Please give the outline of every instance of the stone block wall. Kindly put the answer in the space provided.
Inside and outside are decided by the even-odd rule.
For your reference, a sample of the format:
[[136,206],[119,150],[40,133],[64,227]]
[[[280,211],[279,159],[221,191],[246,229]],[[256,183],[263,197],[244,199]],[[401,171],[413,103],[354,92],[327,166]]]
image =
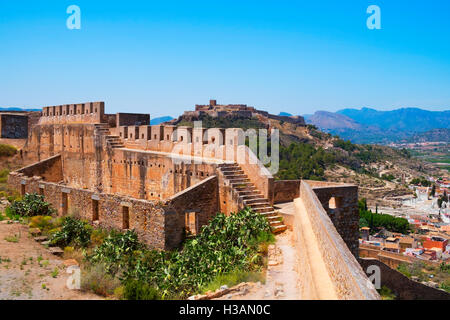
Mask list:
[[370,266],[377,266],[380,268],[381,284],[391,289],[396,295],[398,299],[403,300],[450,300],[450,294],[444,291],[433,288],[412,280],[411,280],[396,270],[392,269],[382,262],[375,259],[367,258],[360,259],[360,263],[365,271]]
[[218,180],[216,176],[211,176],[203,181],[174,195],[168,199],[165,203],[164,209],[166,213],[166,227],[165,231],[167,248],[170,249],[178,246],[184,240],[186,215],[189,212],[195,212],[197,217],[197,226],[198,232],[204,224],[205,226],[219,211],[219,191]]
[[105,158],[105,163],[102,173],[102,186],[104,192],[131,196],[131,197],[150,200],[161,200],[166,199],[179,192],[213,175],[215,171],[215,165],[208,163],[194,163],[180,162],[176,161],[176,155],[172,158],[164,154],[148,151],[115,149],[109,152]]
[[17,173],[22,174],[28,177],[38,176],[43,178],[43,180],[51,182],[62,182],[63,178],[62,162],[61,155],[56,155],[41,162],[35,163],[16,171]]
[[[129,222],[129,229],[134,229],[139,236],[140,240],[144,242],[151,248],[164,250],[168,247],[166,242],[167,238],[165,233],[166,213],[162,208],[163,203],[142,200],[129,197],[94,192],[89,190],[78,189],[55,183],[45,181],[37,177],[28,177],[20,173],[11,173],[8,182],[11,187],[17,190],[23,189],[25,193],[35,193],[44,195],[45,199],[58,211],[58,215],[62,216],[69,214],[92,223],[94,223],[94,201],[97,201],[97,206],[98,210],[96,223],[100,226],[109,229],[124,230],[123,226],[123,213],[124,207],[128,208]],[[178,228],[184,228],[184,221],[183,225]],[[175,245],[172,240],[171,245]]]
[[149,114],[127,113],[117,113],[116,116],[116,127],[125,126],[133,126],[150,125],[150,116]]
[[356,259],[343,240],[312,188],[306,181],[302,181],[300,189],[300,200],[303,206],[301,210],[296,210],[294,218],[294,228],[296,249],[300,258],[298,267],[302,282],[301,286],[304,299],[335,299],[344,300],[367,299],[379,299],[379,295],[369,280]]
[[55,106],[44,107],[42,112],[42,116],[39,122],[41,124],[57,124],[80,123],[101,123],[106,120],[104,116],[105,114],[105,106],[104,102],[87,102],[87,103],[63,105]]
[[274,203],[278,203],[289,202],[299,197],[300,193],[300,186],[301,180],[274,180]]
[[0,138],[17,139],[23,139],[28,137],[28,116],[25,114],[1,113],[0,116]]
[[315,193],[322,206],[327,213],[337,230],[348,247],[355,257],[359,256],[358,252],[359,248],[359,225],[358,196],[358,187],[355,185],[349,185],[332,183],[315,181],[307,181]]

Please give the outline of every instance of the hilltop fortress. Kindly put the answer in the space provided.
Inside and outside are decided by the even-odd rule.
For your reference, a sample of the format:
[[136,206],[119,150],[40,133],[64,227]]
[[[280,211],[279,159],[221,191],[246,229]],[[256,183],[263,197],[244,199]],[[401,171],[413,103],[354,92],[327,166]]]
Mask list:
[[215,118],[244,119],[259,118],[268,120],[273,119],[288,122],[300,126],[305,126],[305,121],[303,117],[299,116],[280,116],[271,114],[265,111],[254,109],[256,108],[242,104],[238,104],[218,105],[216,100],[210,100],[208,105],[195,105],[195,111],[185,111],[179,120],[183,119],[191,121],[199,120],[204,116],[208,116]]
[[[304,296],[312,298],[375,299],[379,297],[358,263],[359,216],[357,206],[357,186],[311,181],[276,181],[270,172],[244,143],[245,137],[240,128],[210,129],[185,127],[170,125],[150,125],[150,115],[129,113],[106,114],[103,101],[44,107],[38,121],[31,126],[25,146],[20,152],[20,156],[29,165],[10,174],[8,183],[21,193],[39,193],[63,216],[70,214],[89,221],[94,225],[122,230],[134,229],[142,241],[152,248],[167,250],[179,247],[188,232],[195,235],[218,211],[230,214],[248,206],[256,212],[267,217],[274,233],[282,232],[289,227],[296,235],[295,245],[299,254],[299,272],[302,276]],[[234,106],[218,106],[212,100],[209,106],[197,106],[195,112],[217,112],[217,116],[222,116],[221,112],[260,112],[244,105]],[[301,209],[294,216],[283,219],[274,204],[301,199]],[[329,271],[326,277],[335,290],[331,296],[321,291],[314,270],[318,263]],[[311,255],[312,246],[317,246],[317,254]]]

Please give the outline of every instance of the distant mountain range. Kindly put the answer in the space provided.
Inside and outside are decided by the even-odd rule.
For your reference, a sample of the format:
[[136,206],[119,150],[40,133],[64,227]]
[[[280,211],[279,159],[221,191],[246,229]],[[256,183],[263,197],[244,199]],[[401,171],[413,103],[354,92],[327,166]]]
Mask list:
[[152,119],[151,118],[150,124],[153,125],[157,125],[162,123],[165,122],[173,120],[174,118],[170,116],[162,116],[164,117],[160,117]]
[[[313,124],[324,131],[338,135],[344,139],[350,140],[355,143],[383,143],[396,142],[410,140],[414,137],[421,137],[417,134],[436,129],[450,129],[450,111],[429,111],[416,108],[405,108],[389,111],[378,111],[374,109],[366,108],[359,109],[346,109],[340,110],[335,113],[323,111],[318,111],[312,115],[304,115],[306,123]],[[425,137],[432,139],[442,138],[446,131],[439,131],[425,135],[420,139],[425,139]]]
[[25,109],[14,107],[0,107],[0,111],[7,111],[5,112],[10,111],[42,111],[42,109]]

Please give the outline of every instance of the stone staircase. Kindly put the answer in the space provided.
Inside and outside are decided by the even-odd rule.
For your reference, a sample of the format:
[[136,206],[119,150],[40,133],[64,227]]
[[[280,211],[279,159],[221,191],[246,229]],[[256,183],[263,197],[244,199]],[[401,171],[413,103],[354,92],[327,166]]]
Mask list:
[[244,172],[239,165],[234,163],[235,164],[222,164],[218,166],[224,176],[230,183],[230,185],[239,196],[245,207],[249,207],[254,211],[267,218],[272,229],[272,232],[276,234],[286,230],[287,226],[282,223],[281,217],[270,204],[268,200],[257,190],[255,186]]
[[109,128],[108,124],[104,123],[97,123],[99,124],[94,124],[95,128],[97,132],[105,135],[109,134]]
[[125,146],[119,136],[109,135],[107,135],[106,138],[107,146],[109,146],[112,148],[124,148]]
[[110,135],[110,132],[108,124],[102,123],[94,125],[97,132],[106,137],[106,141],[107,145],[108,146],[112,148],[121,148],[125,147],[120,137],[115,135]]

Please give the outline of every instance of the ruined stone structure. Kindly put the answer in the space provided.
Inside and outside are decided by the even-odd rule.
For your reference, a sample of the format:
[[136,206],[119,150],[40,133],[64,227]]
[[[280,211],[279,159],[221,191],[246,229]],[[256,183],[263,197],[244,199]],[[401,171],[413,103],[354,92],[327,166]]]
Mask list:
[[[330,279],[336,288],[334,297],[350,299],[378,298],[355,259],[358,255],[358,237],[357,186],[300,181],[275,181],[272,175],[245,144],[245,136],[240,128],[210,129],[163,125],[150,125],[150,115],[128,113],[106,114],[103,101],[90,103],[45,107],[38,122],[31,129],[21,155],[29,165],[10,174],[8,183],[21,193],[36,193],[44,195],[61,216],[70,214],[106,228],[133,229],[149,247],[164,250],[176,248],[182,243],[187,232],[195,234],[218,212],[230,214],[248,206],[256,212],[267,217],[274,233],[285,231],[286,226],[273,206],[275,202],[303,199],[305,211],[313,223],[313,235],[325,246],[319,250],[323,257],[321,264],[329,265]],[[313,298],[326,298],[313,290],[303,290]],[[305,247],[298,237],[299,255]],[[298,224],[296,215],[294,231],[303,230]]]
[[214,118],[221,117],[225,117],[235,119],[249,119],[253,117],[261,116],[268,119],[274,119],[292,123],[298,125],[304,126],[305,124],[304,118],[300,116],[280,116],[269,114],[268,112],[259,110],[253,107],[242,104],[238,104],[218,105],[216,100],[210,100],[208,105],[195,105],[195,111],[186,111],[181,118],[185,120],[193,121],[203,118],[201,117],[207,115]]
[[27,139],[28,133],[33,125],[36,124],[41,114],[40,112],[35,112],[9,111],[7,112],[0,112],[0,138],[7,139]]

